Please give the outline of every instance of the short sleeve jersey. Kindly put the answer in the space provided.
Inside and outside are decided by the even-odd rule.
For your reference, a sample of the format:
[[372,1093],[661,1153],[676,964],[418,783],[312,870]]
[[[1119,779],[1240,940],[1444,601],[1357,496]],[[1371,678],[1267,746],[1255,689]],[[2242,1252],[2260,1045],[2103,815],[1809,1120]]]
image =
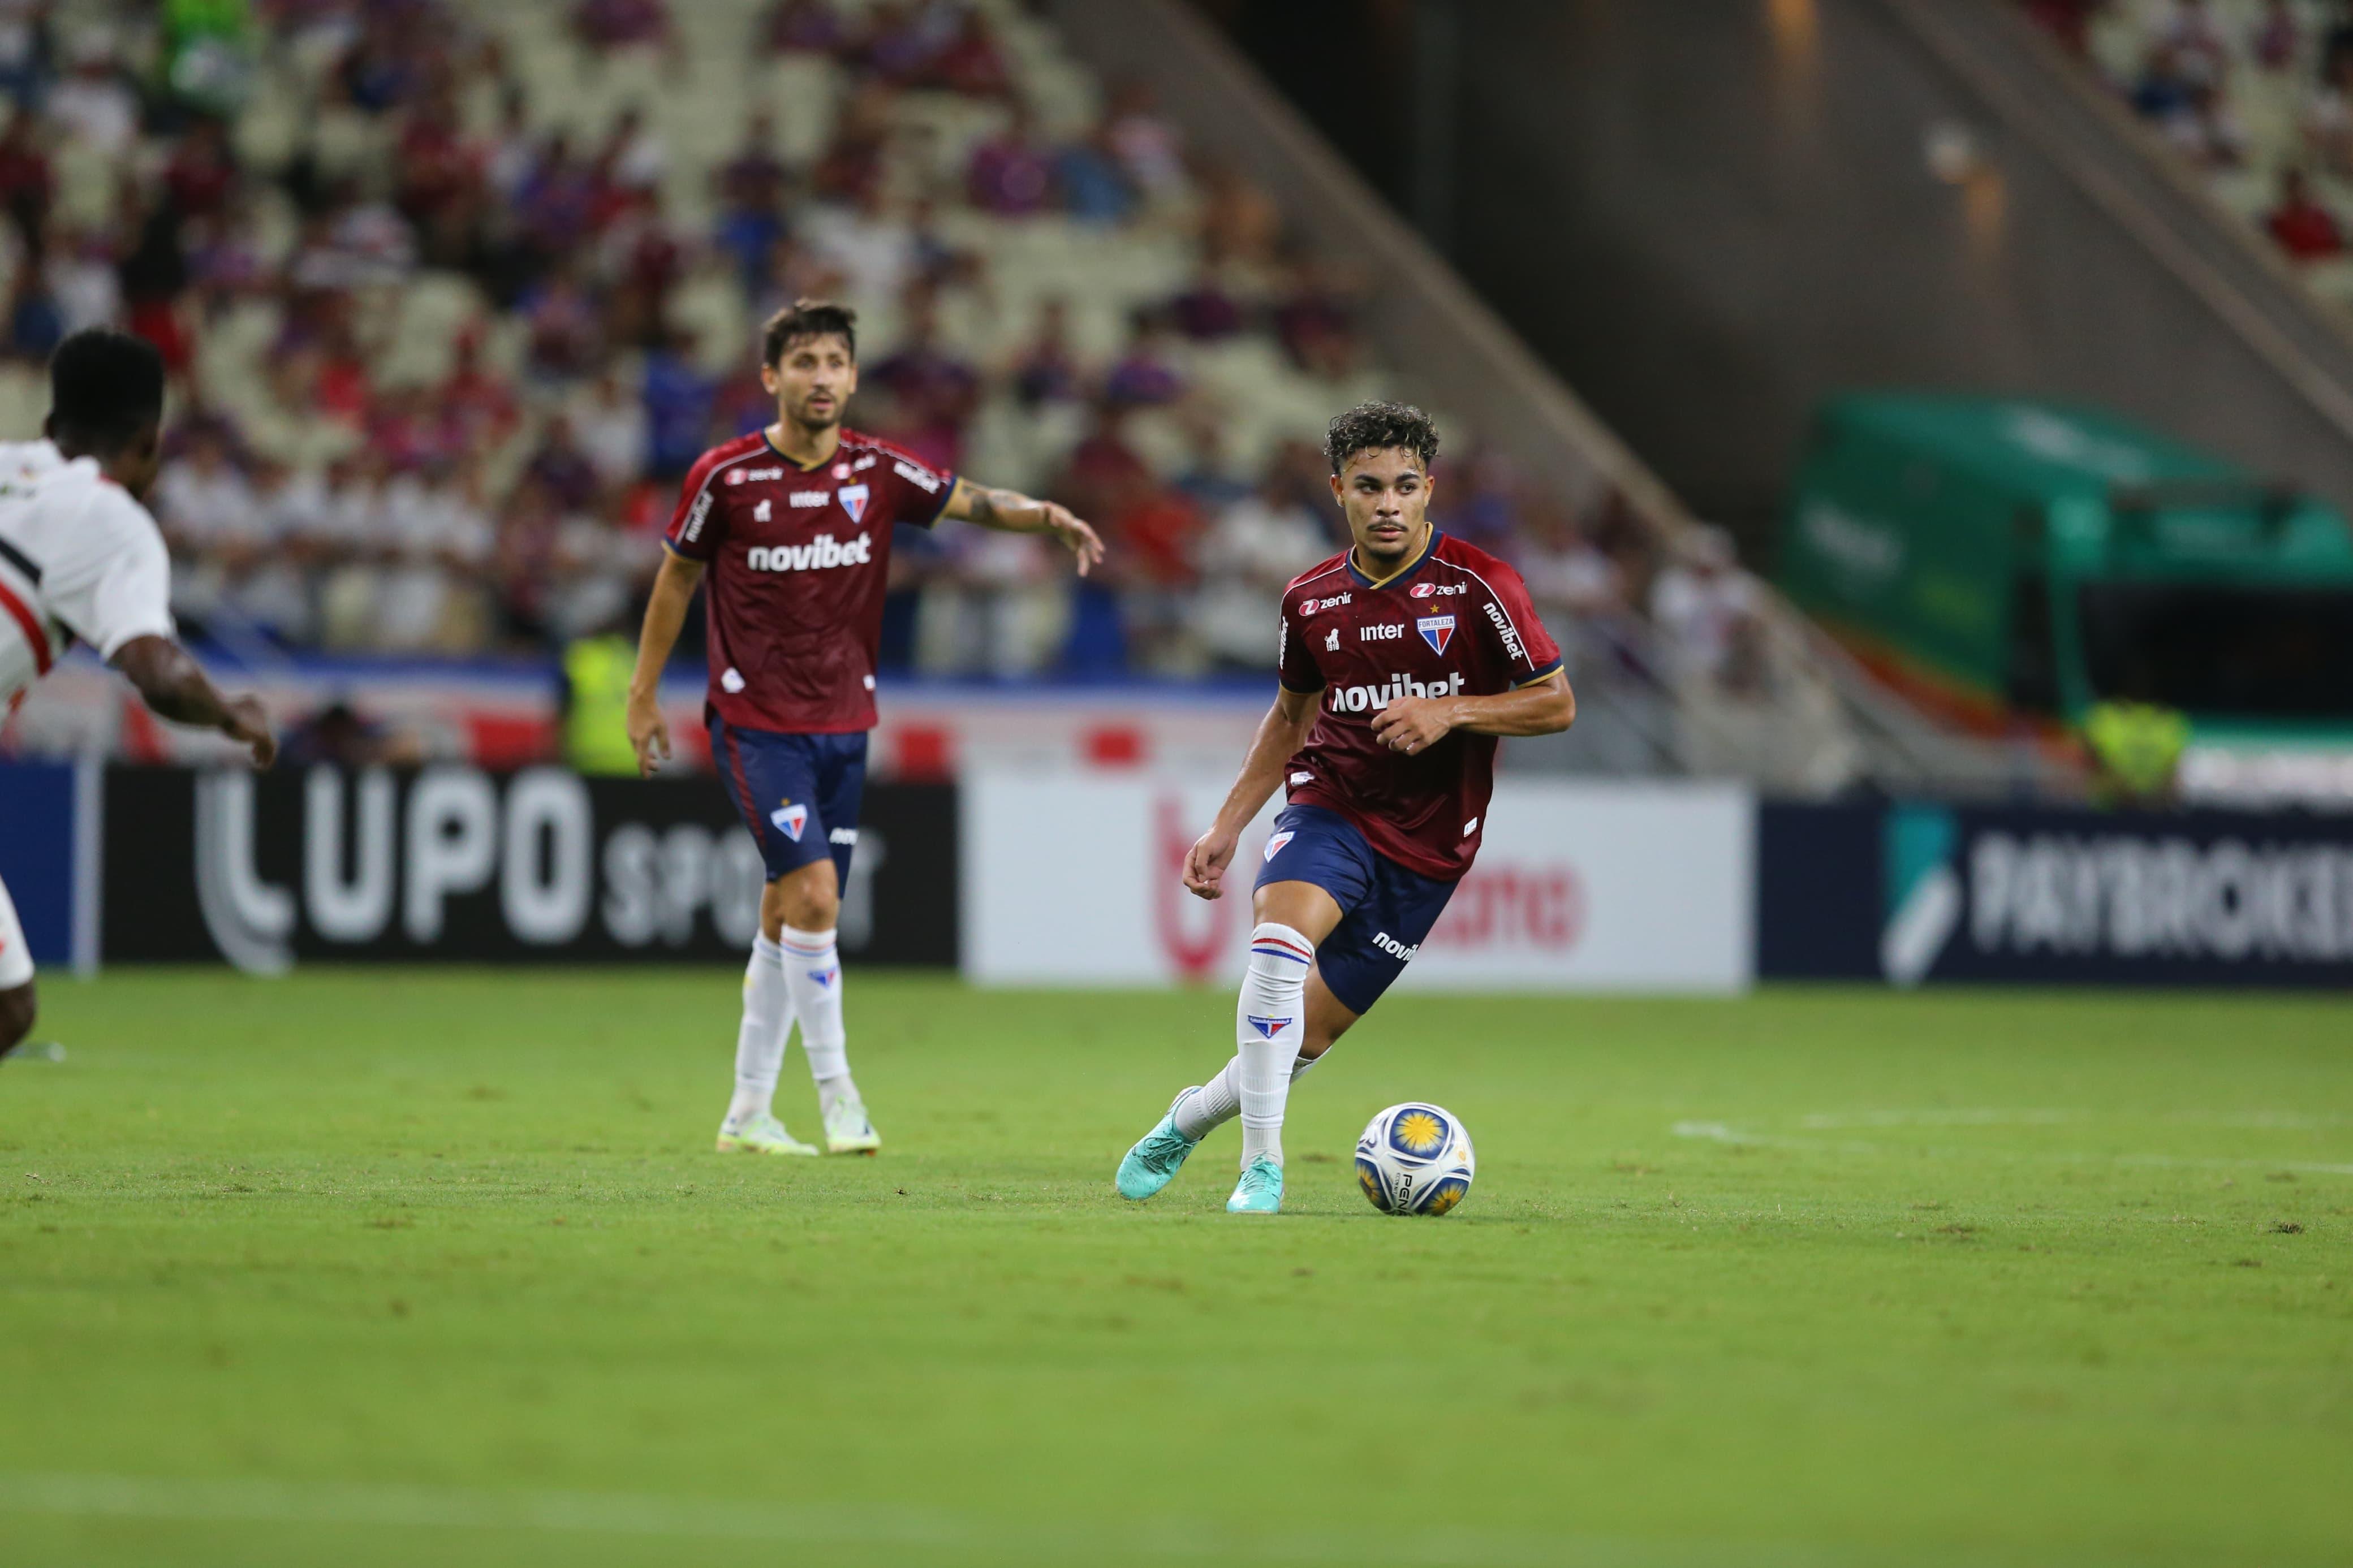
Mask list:
[[1330,808],[1355,824],[1376,851],[1420,876],[1454,880],[1469,870],[1481,842],[1492,786],[1497,738],[1454,731],[1421,754],[1407,755],[1382,744],[1372,730],[1377,712],[1402,696],[1501,693],[1544,679],[1564,668],[1558,649],[1538,620],[1521,578],[1508,564],[1482,551],[1434,531],[1430,542],[1413,564],[1378,582],[1359,572],[1349,553],[1334,557],[1294,580],[1283,595],[1279,679],[1291,692],[1320,694],[1320,710],[1304,743],[1285,769],[1290,802]]
[[929,527],[940,518],[955,481],[894,445],[844,428],[835,455],[811,469],[799,467],[758,432],[712,448],[691,467],[665,537],[670,550],[705,564],[711,710],[731,726],[784,732],[830,733],[867,731],[876,724],[875,672],[894,524]]
[[142,636],[173,637],[169,556],[160,531],[147,510],[101,471],[95,458],[61,459],[46,442],[0,447],[0,710],[12,706],[78,639],[110,660],[129,642]]

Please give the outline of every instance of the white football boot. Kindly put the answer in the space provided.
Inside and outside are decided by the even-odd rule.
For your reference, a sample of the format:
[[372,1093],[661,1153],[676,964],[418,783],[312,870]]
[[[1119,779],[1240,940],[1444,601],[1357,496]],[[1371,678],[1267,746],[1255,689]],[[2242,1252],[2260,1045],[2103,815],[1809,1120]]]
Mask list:
[[834,1154],[855,1153],[872,1154],[879,1152],[881,1140],[874,1129],[860,1099],[850,1096],[839,1100],[824,1112],[827,1152]]
[[771,1114],[754,1118],[733,1128],[723,1122],[716,1140],[717,1152],[779,1155],[817,1156],[821,1152],[815,1146],[794,1138],[780,1121]]

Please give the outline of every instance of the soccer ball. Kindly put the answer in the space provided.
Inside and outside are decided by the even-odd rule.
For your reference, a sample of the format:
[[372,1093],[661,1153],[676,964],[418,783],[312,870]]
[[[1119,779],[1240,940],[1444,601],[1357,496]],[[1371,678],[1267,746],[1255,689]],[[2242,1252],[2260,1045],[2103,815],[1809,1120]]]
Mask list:
[[1409,1102],[1385,1109],[1371,1121],[1359,1141],[1356,1154],[1356,1173],[1366,1197],[1377,1208],[1389,1214],[1438,1215],[1450,1212],[1467,1194],[1474,1177],[1475,1157],[1471,1140],[1459,1119],[1441,1108],[1422,1102]]

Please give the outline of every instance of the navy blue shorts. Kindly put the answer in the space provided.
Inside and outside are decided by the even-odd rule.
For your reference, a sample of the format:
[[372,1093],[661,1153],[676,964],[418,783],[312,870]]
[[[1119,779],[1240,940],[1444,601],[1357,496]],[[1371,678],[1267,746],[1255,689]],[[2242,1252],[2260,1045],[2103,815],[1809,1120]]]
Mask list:
[[1446,906],[1457,883],[1421,876],[1378,854],[1347,819],[1324,807],[1288,805],[1278,816],[1255,885],[1286,881],[1306,881],[1327,891],[1344,912],[1341,921],[1316,949],[1316,965],[1328,989],[1341,1004],[1358,1015],[1368,1012],[1412,958]]
[[830,855],[844,888],[857,838],[868,749],[867,733],[787,733],[730,726],[713,715],[709,721],[713,760],[731,798],[761,850],[768,879],[773,880]]

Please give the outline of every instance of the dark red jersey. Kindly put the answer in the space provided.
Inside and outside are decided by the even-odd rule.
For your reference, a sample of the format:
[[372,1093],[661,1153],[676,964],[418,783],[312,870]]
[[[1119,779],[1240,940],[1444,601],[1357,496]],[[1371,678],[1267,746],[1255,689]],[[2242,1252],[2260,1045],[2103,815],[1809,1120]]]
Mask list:
[[1500,693],[1543,679],[1564,667],[1558,649],[1536,617],[1523,581],[1509,565],[1483,551],[1434,531],[1430,543],[1413,564],[1377,583],[1362,574],[1344,552],[1293,580],[1283,598],[1279,679],[1291,692],[1321,694],[1319,717],[1285,772],[1290,801],[1335,810],[1359,828],[1375,850],[1421,876],[1451,879],[1468,871],[1480,844],[1492,788],[1496,738],[1454,731],[1424,752],[1407,756],[1376,739],[1372,723],[1379,710],[1398,696]]
[[898,447],[845,428],[833,458],[807,469],[780,454],[761,431],[706,451],[690,470],[665,539],[670,550],[709,565],[704,586],[709,630],[710,705],[729,725],[806,734],[861,731],[875,725],[875,670],[894,523],[930,527],[945,507],[955,482]]

